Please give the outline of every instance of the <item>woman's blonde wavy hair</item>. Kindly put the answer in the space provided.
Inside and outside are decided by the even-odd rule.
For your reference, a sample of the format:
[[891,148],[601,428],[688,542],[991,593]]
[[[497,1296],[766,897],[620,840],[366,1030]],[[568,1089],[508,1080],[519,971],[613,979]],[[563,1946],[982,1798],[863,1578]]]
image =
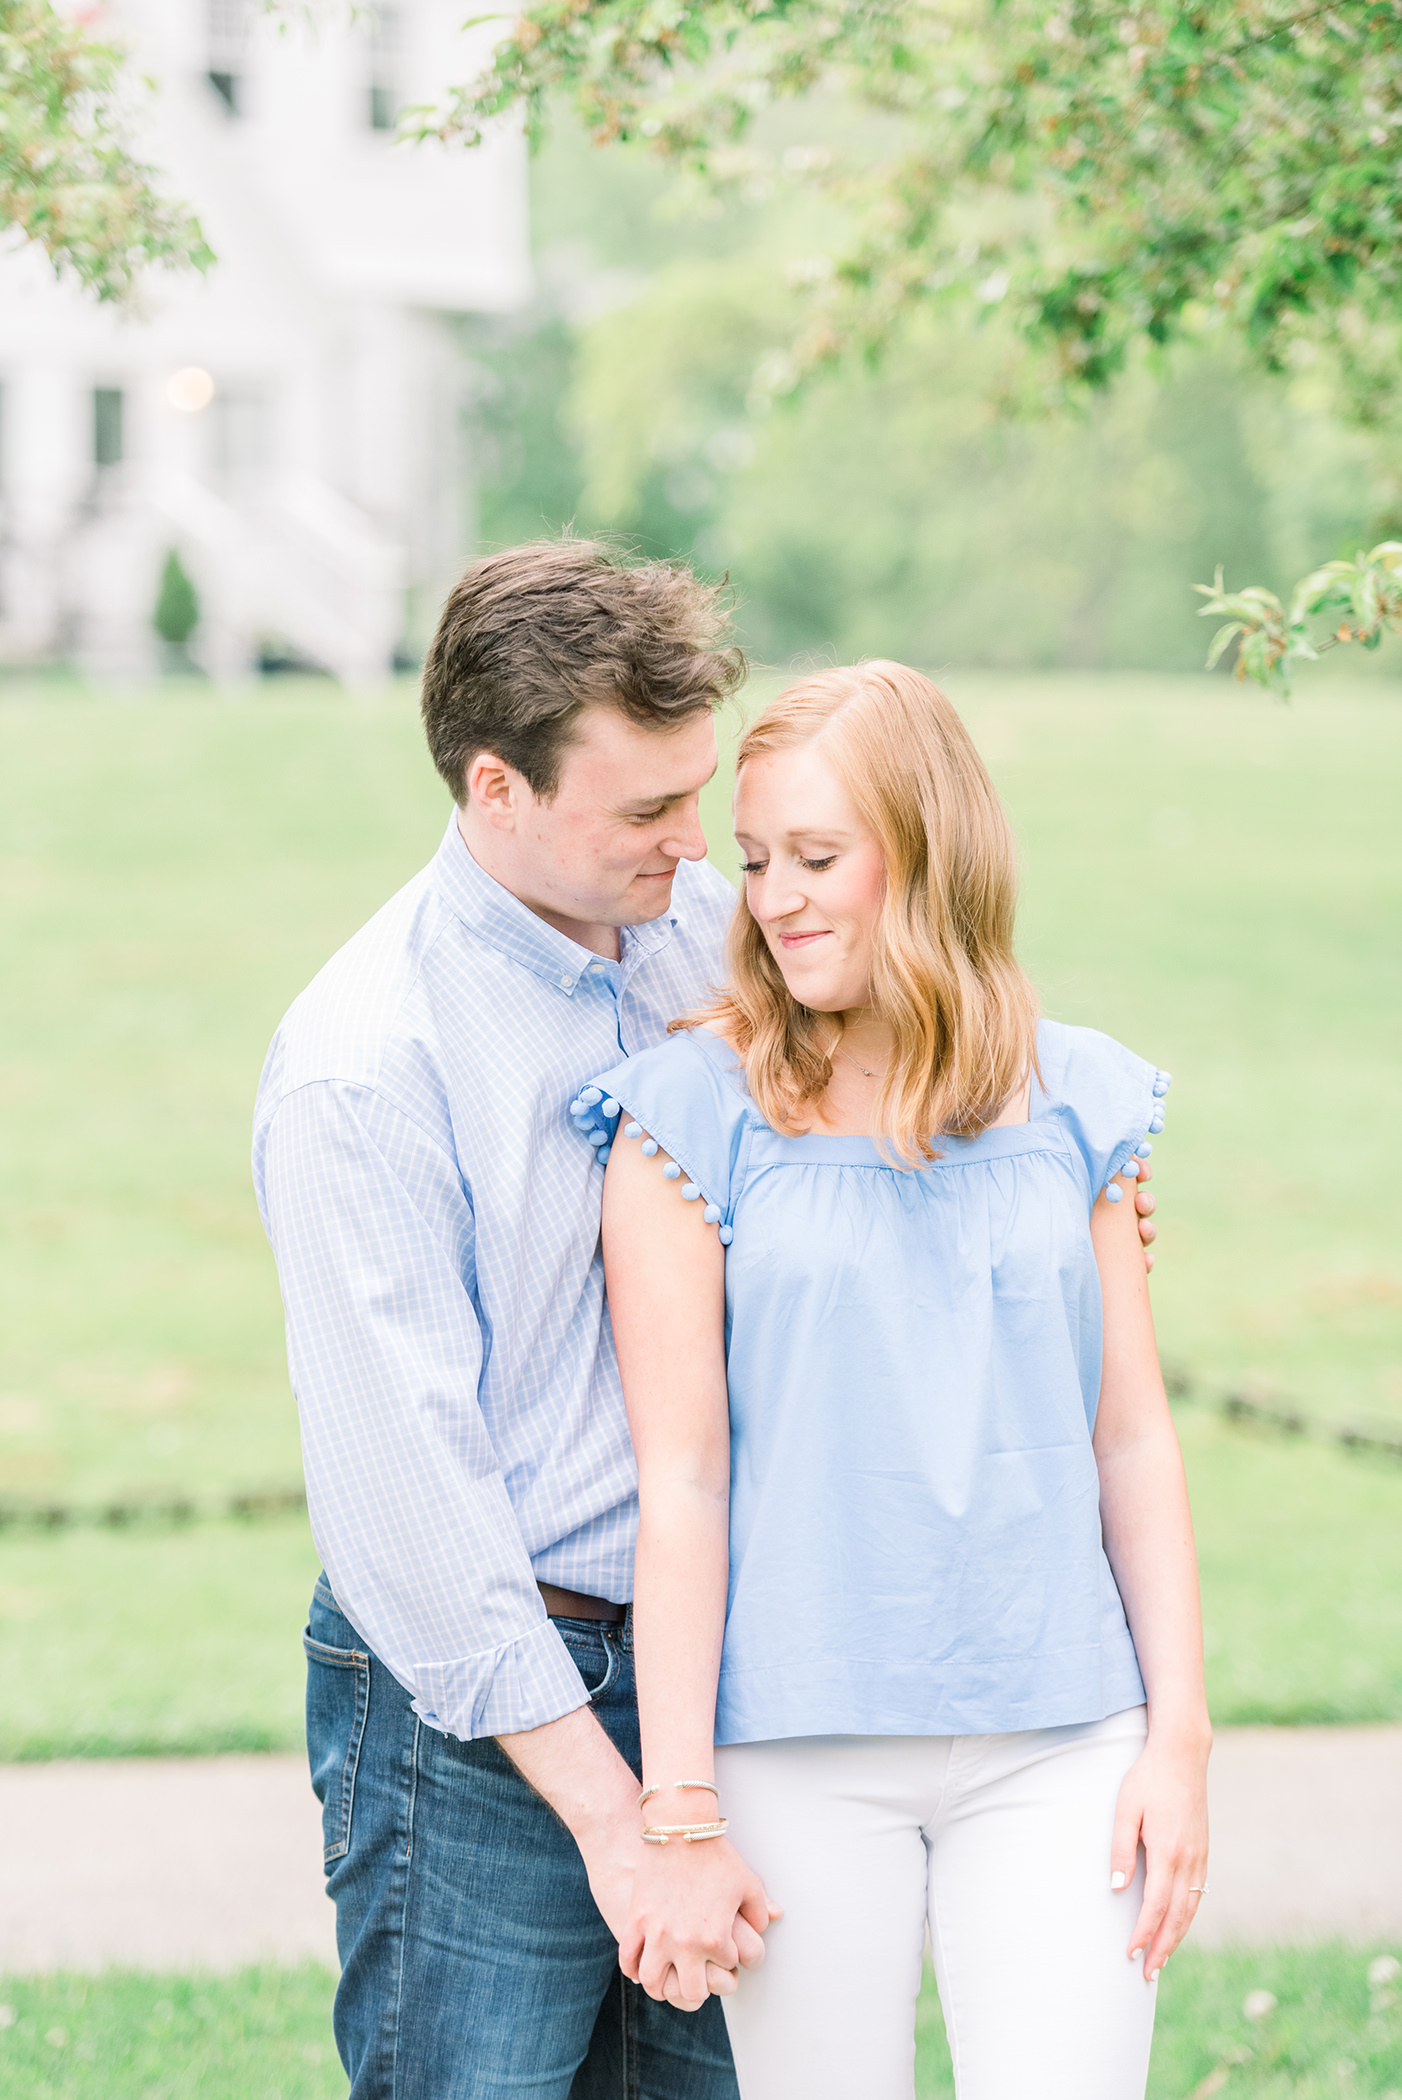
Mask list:
[[[965,727],[947,698],[922,674],[892,661],[878,660],[807,677],[765,707],[741,738],[736,772],[761,755],[812,742],[822,749],[884,853],[887,888],[874,935],[871,1003],[893,1029],[895,1050],[878,1097],[876,1120],[888,1148],[908,1165],[935,1159],[937,1134],[973,1136],[992,1123],[1034,1067],[1038,1001],[1013,952],[1017,875],[1015,844],[1005,812]],[[672,1026],[711,1025],[729,1037],[742,1059],[751,1095],[767,1121],[780,1130],[798,1130],[831,1081],[832,1018],[796,1003],[742,895],[727,942],[728,984],[708,1009]]]

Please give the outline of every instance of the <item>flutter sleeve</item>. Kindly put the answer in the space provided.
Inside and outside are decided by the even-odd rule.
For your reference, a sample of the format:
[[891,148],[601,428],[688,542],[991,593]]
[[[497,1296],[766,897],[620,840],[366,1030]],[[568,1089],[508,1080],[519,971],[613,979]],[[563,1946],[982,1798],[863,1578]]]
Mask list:
[[1122,1199],[1121,1175],[1137,1178],[1138,1161],[1152,1152],[1151,1139],[1164,1128],[1164,1101],[1172,1076],[1139,1057],[1113,1039],[1097,1031],[1043,1021],[1039,1030],[1038,1054],[1041,1087],[1050,1110],[1061,1118],[1086,1168],[1090,1203],[1103,1191],[1112,1203]]
[[646,1155],[668,1154],[661,1173],[678,1184],[681,1200],[703,1203],[706,1221],[717,1226],[722,1244],[730,1245],[731,1218],[748,1121],[745,1096],[737,1080],[735,1061],[717,1039],[680,1034],[592,1079],[569,1104],[569,1112],[582,1137],[593,1146],[600,1164],[606,1163],[614,1142],[637,1142]]

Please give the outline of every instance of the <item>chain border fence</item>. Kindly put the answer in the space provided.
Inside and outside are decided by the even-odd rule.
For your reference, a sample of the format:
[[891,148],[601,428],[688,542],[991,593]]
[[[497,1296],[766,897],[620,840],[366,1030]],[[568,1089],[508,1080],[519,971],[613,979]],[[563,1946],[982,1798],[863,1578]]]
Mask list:
[[[95,1503],[71,1503],[49,1500],[29,1502],[0,1498],[0,1535],[17,1529],[54,1533],[67,1530],[102,1529],[118,1532],[156,1528],[175,1529],[206,1522],[236,1520],[251,1523],[304,1512],[307,1501],[301,1483],[256,1487],[214,1497],[200,1497],[180,1491],[134,1492]],[[1205,1406],[1237,1426],[1267,1430],[1284,1437],[1299,1438],[1360,1454],[1402,1462],[1402,1427],[1394,1431],[1325,1420],[1280,1396],[1267,1396],[1249,1388],[1208,1389],[1184,1367],[1168,1363],[1164,1368],[1165,1384],[1172,1402]]]

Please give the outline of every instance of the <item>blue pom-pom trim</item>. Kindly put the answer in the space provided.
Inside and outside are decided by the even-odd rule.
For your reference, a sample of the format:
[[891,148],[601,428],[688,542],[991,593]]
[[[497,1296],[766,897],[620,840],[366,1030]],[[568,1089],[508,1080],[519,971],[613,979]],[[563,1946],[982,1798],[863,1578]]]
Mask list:
[[[658,1140],[646,1134],[638,1120],[617,1121],[624,1113],[622,1105],[613,1095],[606,1097],[599,1087],[585,1087],[569,1104],[569,1113],[581,1135],[588,1142],[601,1166],[607,1162],[619,1130],[630,1140],[641,1140],[640,1151],[646,1157],[656,1157],[660,1149]],[[688,1178],[680,1192],[685,1202],[703,1202],[703,1219],[709,1225],[717,1226],[720,1243],[728,1248],[733,1238],[732,1228],[722,1223],[722,1207],[707,1200],[700,1184]],[[669,1181],[681,1181],[685,1170],[675,1160],[664,1160],[663,1175]]]

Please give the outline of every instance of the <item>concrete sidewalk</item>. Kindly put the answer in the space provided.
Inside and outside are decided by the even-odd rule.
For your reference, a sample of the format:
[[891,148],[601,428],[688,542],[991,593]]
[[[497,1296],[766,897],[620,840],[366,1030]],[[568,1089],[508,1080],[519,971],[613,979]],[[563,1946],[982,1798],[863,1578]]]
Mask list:
[[[320,1815],[299,1757],[232,1756],[208,1759],[92,1762],[0,1767],[0,1973],[127,1966],[159,1970],[230,1969],[255,1960],[336,1962],[332,1910],[322,1891]],[[1223,1730],[1212,1760],[1212,1886],[1193,1937],[1205,1945],[1320,1939],[1402,1940],[1402,1728]]]

